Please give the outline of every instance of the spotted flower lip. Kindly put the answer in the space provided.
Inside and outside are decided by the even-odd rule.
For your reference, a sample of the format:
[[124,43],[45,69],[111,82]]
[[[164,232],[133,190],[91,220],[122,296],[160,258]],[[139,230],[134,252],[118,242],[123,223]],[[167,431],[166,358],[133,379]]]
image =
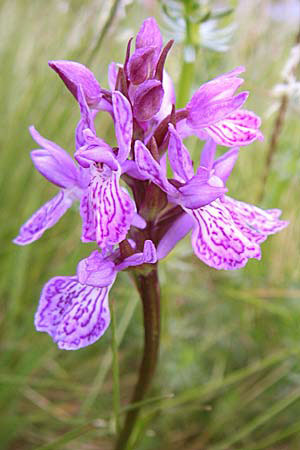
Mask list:
[[157,260],[155,245],[149,240],[145,240],[143,252],[135,253],[117,264],[113,261],[118,255],[117,251],[106,257],[95,251],[87,258],[79,262],[76,276],[68,276],[54,277],[47,282],[42,291],[37,311],[35,315],[35,326],[38,331],[47,332],[57,344],[60,349],[71,350],[76,350],[96,342],[106,331],[110,323],[110,315],[108,299],[109,292],[119,271],[132,267],[147,264],[154,264]]
[[114,245],[124,240],[128,232],[132,222],[135,210],[134,205],[129,195],[121,188],[119,183],[121,174],[120,168],[116,171],[112,171],[108,168],[99,169],[95,166],[91,166],[91,178],[88,190],[82,200],[82,204],[87,206],[88,211],[82,206],[83,230],[83,234],[82,238],[85,242],[89,241],[91,234],[94,238],[90,240],[96,240],[99,247],[103,249],[108,246]]
[[[151,17],[144,21],[136,37],[135,47],[132,51],[132,38],[128,44],[124,63],[111,63],[108,72],[109,90],[102,88],[94,74],[86,66],[74,61],[49,61],[49,66],[57,73],[76,100],[80,111],[80,119],[75,130],[75,148],[74,159],[58,145],[40,135],[34,127],[30,127],[30,133],[39,146],[30,153],[34,166],[44,178],[59,188],[58,193],[33,214],[21,228],[14,242],[19,245],[26,245],[42,237],[45,231],[55,225],[70,207],[77,203],[82,221],[81,242],[94,244],[96,249],[86,258],[78,262],[76,275],[53,277],[43,288],[35,318],[36,330],[48,333],[61,349],[74,350],[94,343],[104,334],[110,323],[109,292],[119,272],[130,269],[141,275],[148,273],[158,261],[166,257],[176,244],[190,232],[195,255],[207,265],[215,269],[233,270],[244,267],[250,258],[261,259],[261,244],[268,236],[285,228],[288,223],[279,219],[281,211],[277,209],[264,210],[228,196],[226,184],[240,153],[239,149],[262,137],[259,117],[244,108],[249,92],[236,93],[244,81],[239,77],[245,67],[238,67],[203,84],[192,96],[184,109],[176,110],[174,84],[165,69],[165,61],[174,41],[163,46],[163,39],[155,19]],[[108,113],[114,128],[113,142],[107,142],[97,135],[99,113]],[[204,142],[199,164],[195,165],[183,139],[193,134]],[[216,145],[230,147],[216,159]]]

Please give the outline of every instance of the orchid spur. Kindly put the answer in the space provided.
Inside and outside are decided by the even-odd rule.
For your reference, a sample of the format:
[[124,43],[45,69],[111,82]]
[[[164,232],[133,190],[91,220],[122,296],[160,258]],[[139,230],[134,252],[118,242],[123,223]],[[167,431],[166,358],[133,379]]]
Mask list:
[[[145,336],[144,355],[132,402],[140,402],[148,390],[158,357],[160,324],[160,294],[158,276],[158,264],[184,236],[191,232],[191,242],[196,256],[213,269],[235,270],[244,267],[250,258],[261,259],[260,244],[270,235],[282,230],[288,223],[279,219],[280,211],[276,209],[265,210],[228,197],[226,184],[242,147],[263,138],[260,128],[260,120],[254,113],[242,108],[248,97],[248,92],[235,93],[244,81],[238,76],[244,71],[244,67],[238,67],[204,84],[197,90],[184,108],[176,110],[174,85],[164,66],[173,42],[169,41],[165,46],[156,20],[148,17],[144,22],[135,39],[135,49],[131,51],[132,39],[128,43],[124,64],[111,63],[108,73],[109,89],[103,88],[90,70],[78,62],[68,61],[50,61],[49,66],[57,73],[76,100],[80,111],[80,119],[75,129],[75,160],[58,145],[44,138],[31,126],[30,131],[39,148],[30,153],[35,167],[46,179],[60,188],[58,194],[39,209],[21,228],[14,242],[20,245],[26,245],[42,237],[45,231],[53,226],[74,203],[78,203],[82,224],[81,242],[94,243],[96,250],[77,264],[77,275],[53,277],[43,288],[35,318],[36,330],[48,333],[61,349],[75,350],[94,343],[104,334],[110,323],[108,295],[118,273],[124,269],[131,273],[143,304]],[[115,132],[116,147],[97,136],[95,124],[99,114],[110,114]],[[138,413],[137,408],[128,412],[116,449],[124,449],[130,435]],[[194,134],[203,142],[199,166],[195,166],[183,139]],[[225,146],[229,150],[215,159],[217,145]],[[173,174],[168,177],[168,162]]]

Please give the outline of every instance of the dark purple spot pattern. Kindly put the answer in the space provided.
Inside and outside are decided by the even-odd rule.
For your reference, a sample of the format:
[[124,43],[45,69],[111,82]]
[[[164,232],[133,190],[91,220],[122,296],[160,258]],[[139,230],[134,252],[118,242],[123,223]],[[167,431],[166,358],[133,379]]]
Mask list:
[[265,211],[253,205],[238,201],[227,196],[225,196],[221,201],[223,205],[227,208],[235,224],[250,241],[261,243],[267,239],[268,235],[274,234],[285,228],[288,224],[288,222],[277,219],[281,213],[279,209]]
[[80,212],[82,219],[82,233],[81,238],[82,242],[92,242],[96,241],[96,232],[93,221],[93,214],[92,210],[90,206],[89,197],[89,192],[90,191],[86,190],[81,200],[80,207]]
[[260,125],[260,119],[255,114],[250,111],[244,110],[238,110],[229,115],[224,119],[204,129],[214,140],[218,144],[228,146],[245,146],[257,139],[263,139],[263,135],[258,128]]
[[100,248],[104,248],[108,246],[117,244],[125,239],[127,233],[131,225],[135,209],[134,205],[130,197],[119,185],[120,175],[120,171],[110,171],[110,173],[94,171],[91,180],[89,188],[89,202],[90,214],[92,218],[92,225],[90,229],[95,229],[96,235],[96,241]]
[[218,200],[210,204],[198,209],[192,210],[187,210],[194,219],[195,225],[192,234],[192,245],[197,256],[208,265],[216,269],[234,270],[245,266],[249,258],[253,258],[260,259],[261,254],[259,245],[255,242],[250,242],[249,240],[235,224],[227,208]]
[[21,228],[18,236],[14,239],[14,243],[21,245],[26,245],[40,238],[45,231],[55,225],[64,214],[67,210],[72,205],[72,201],[65,190],[61,190],[56,196],[46,203],[31,216],[25,223]]
[[64,276],[50,279],[43,289],[37,311],[35,315],[35,326],[38,331],[47,332],[57,344],[59,348],[67,350],[75,350],[93,343],[103,335],[110,323],[110,315],[108,303],[108,295],[110,287],[98,288],[80,284],[75,277]]

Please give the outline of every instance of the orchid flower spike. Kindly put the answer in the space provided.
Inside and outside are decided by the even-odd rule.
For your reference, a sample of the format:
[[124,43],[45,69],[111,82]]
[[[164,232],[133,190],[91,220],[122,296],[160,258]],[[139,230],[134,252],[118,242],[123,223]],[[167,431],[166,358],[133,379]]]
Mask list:
[[[250,93],[246,91],[235,93],[244,81],[239,77],[245,68],[238,67],[205,83],[195,92],[185,108],[176,111],[174,86],[171,78],[165,69],[165,62],[173,42],[164,43],[158,25],[153,17],[144,20],[135,40],[135,48],[131,53],[131,39],[127,47],[124,64],[111,63],[108,73],[109,90],[102,88],[94,74],[86,67],[75,61],[50,61],[49,66],[57,73],[77,102],[80,112],[80,119],[74,130],[75,140],[75,160],[58,145],[44,138],[32,126],[29,131],[39,147],[30,154],[35,168],[49,181],[60,189],[58,193],[27,220],[14,241],[17,245],[26,245],[42,237],[45,231],[51,228],[73,204],[77,205],[82,221],[81,241],[94,244],[95,248],[90,255],[78,263],[76,275],[54,277],[44,285],[35,319],[36,330],[48,333],[61,349],[72,350],[87,346],[101,337],[109,326],[110,318],[108,298],[109,292],[119,272],[125,270],[146,275],[164,258],[184,236],[191,232],[191,243],[196,256],[207,265],[215,269],[231,270],[243,268],[250,258],[261,259],[261,244],[269,236],[285,228],[289,222],[278,219],[281,212],[277,209],[264,210],[228,196],[227,181],[232,172],[242,147],[262,138],[259,117],[243,107]],[[110,144],[97,134],[95,126],[99,113],[109,113],[115,132],[115,144]],[[204,142],[199,163],[194,163],[183,139],[193,134]],[[216,145],[228,147],[227,151],[216,158]]]

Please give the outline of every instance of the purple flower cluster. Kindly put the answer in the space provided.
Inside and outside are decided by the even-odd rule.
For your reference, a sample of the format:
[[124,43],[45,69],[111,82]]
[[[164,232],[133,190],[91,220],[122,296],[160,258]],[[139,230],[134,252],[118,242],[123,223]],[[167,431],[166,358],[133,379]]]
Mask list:
[[[50,61],[49,66],[55,70],[79,104],[81,116],[75,132],[75,162],[64,149],[43,137],[32,126],[29,131],[40,148],[30,153],[35,167],[46,179],[60,188],[58,194],[39,209],[22,227],[14,242],[20,245],[26,245],[40,238],[46,230],[54,225],[74,202],[79,202],[82,221],[82,242],[96,242],[98,248],[78,264],[76,276],[53,277],[43,289],[35,319],[36,330],[48,332],[61,349],[77,349],[93,343],[103,335],[110,322],[108,294],[119,271],[133,269],[145,273],[169,253],[179,240],[191,231],[191,241],[196,256],[215,269],[237,269],[245,266],[249,258],[261,258],[260,244],[270,235],[284,228],[288,223],[279,219],[280,211],[276,209],[265,211],[227,196],[226,182],[237,159],[240,147],[263,137],[259,130],[260,120],[255,114],[242,108],[248,96],[247,92],[235,93],[243,81],[239,76],[244,69],[239,67],[204,84],[196,91],[184,109],[176,110],[173,83],[164,68],[166,57],[172,45],[172,40],[164,47],[158,26],[153,17],[145,20],[136,38],[135,50],[131,53],[131,39],[128,45],[124,65],[111,63],[108,74],[110,90],[103,89],[88,68],[78,63],[70,61]],[[107,111],[114,123],[116,146],[112,146],[97,136],[94,123],[99,111]],[[190,135],[197,135],[204,143],[199,166],[195,167],[183,140]],[[217,144],[231,148],[220,157],[215,158]]]

